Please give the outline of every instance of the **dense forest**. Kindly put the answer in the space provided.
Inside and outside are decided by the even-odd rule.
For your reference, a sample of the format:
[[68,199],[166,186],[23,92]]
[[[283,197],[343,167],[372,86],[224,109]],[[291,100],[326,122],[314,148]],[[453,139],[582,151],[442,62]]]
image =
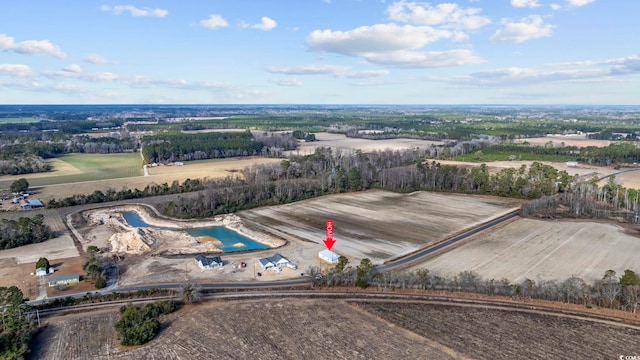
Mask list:
[[41,213],[32,217],[22,217],[17,220],[2,219],[0,222],[0,249],[7,249],[29,244],[43,242],[53,237],[54,235],[50,229],[44,222],[44,217]]
[[15,286],[9,287],[0,287],[0,307],[3,309],[2,314],[2,322],[0,325],[0,359],[23,359],[27,353],[29,348],[29,343],[34,334],[34,326],[28,317],[30,308],[25,302],[26,300],[21,290]]
[[252,134],[248,132],[218,132],[187,134],[175,132],[143,137],[143,155],[147,163],[183,161],[242,156],[248,156],[260,154],[265,144],[255,140]]

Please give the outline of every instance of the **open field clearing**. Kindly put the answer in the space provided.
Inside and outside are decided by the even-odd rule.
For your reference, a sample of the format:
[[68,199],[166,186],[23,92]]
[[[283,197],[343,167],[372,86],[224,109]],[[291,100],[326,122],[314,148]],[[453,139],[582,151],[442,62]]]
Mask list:
[[[83,315],[72,315],[49,319],[49,325],[36,339],[37,344],[32,351],[35,359],[73,359],[96,358],[127,359],[161,359],[248,358],[267,359],[271,358],[290,359],[385,359],[397,358],[408,359],[453,359],[457,353],[399,327],[391,325],[363,311],[359,311],[343,301],[287,300],[261,300],[257,301],[240,301],[202,304],[185,308],[164,318],[162,322],[166,327],[155,340],[146,345],[126,351],[116,346],[114,325],[118,315],[117,311]],[[92,334],[90,340],[74,334]]]
[[324,249],[322,241],[325,237],[325,220],[330,219],[334,221],[334,238],[338,241],[333,249],[339,254],[355,259],[369,258],[376,264],[408,253],[443,239],[451,235],[499,216],[519,207],[522,201],[505,198],[422,192],[405,194],[374,190],[362,192],[339,194],[277,206],[267,207],[244,211],[237,214],[242,218],[261,225],[268,232],[287,235],[300,240],[317,244],[300,256],[312,258],[317,257],[317,251]]
[[588,139],[586,134],[582,135],[570,136],[549,136],[533,138],[515,139],[514,142],[519,143],[523,143],[527,142],[533,146],[544,146],[550,143],[555,147],[568,146],[585,147],[589,146],[602,147],[610,146],[609,145],[614,142],[607,140]]
[[[535,280],[563,280],[572,276],[577,276],[589,283],[602,278],[606,270],[611,269],[621,274],[627,269],[640,271],[640,262],[637,255],[640,251],[640,238],[626,234],[621,226],[610,223],[601,223],[581,221],[546,221],[530,219],[519,219],[487,234],[482,234],[477,238],[457,248],[414,267],[414,269],[423,268],[445,275],[452,276],[462,271],[470,270],[476,272],[485,279],[500,279],[505,278],[513,282],[520,282],[527,278]],[[636,234],[639,228],[634,227]]]
[[419,148],[426,148],[432,145],[439,145],[443,142],[414,139],[396,139],[374,140],[355,138],[349,138],[342,134],[321,132],[315,134],[317,141],[313,142],[301,142],[299,149],[290,151],[285,151],[284,154],[299,154],[303,155],[313,153],[317,147],[330,147],[334,149],[338,149],[350,151],[360,150],[366,152],[389,149],[394,150],[399,150]]
[[0,118],[0,124],[19,123],[30,123],[42,121],[38,119],[31,117],[15,117],[13,118]]
[[161,319],[162,329],[157,338],[140,347],[124,348],[118,346],[114,326],[119,316],[117,310],[57,316],[46,319],[47,327],[35,338],[30,358],[45,359],[84,359],[88,358],[131,359],[277,358],[284,359],[433,359],[474,358],[478,359],[603,358],[618,358],[619,354],[635,354],[640,329],[545,313],[497,309],[480,305],[463,306],[404,301],[381,301],[325,299],[261,299],[211,302],[185,307]]
[[68,154],[55,159],[48,160],[53,164],[53,171],[45,173],[5,176],[0,176],[0,188],[8,188],[13,181],[19,178],[26,178],[32,187],[88,181],[119,178],[123,178],[142,175],[141,159],[138,153],[126,153],[124,154]]
[[[97,190],[105,191],[110,188],[119,191],[125,187],[131,189],[137,188],[142,189],[151,183],[161,184],[166,183],[170,184],[174,181],[183,182],[186,178],[195,179],[224,177],[231,175],[239,170],[251,165],[283,161],[282,159],[268,158],[236,158],[203,160],[190,162],[185,162],[184,166],[168,166],[148,167],[149,176],[142,176],[142,169],[140,165],[140,156],[136,154],[137,167],[135,169],[135,173],[132,177],[112,178],[101,180],[81,181],[82,177],[74,177],[78,175],[52,178],[48,180],[51,184],[44,186],[37,186],[37,180],[28,179],[37,192],[35,196],[45,201],[53,197],[58,199],[76,194],[89,194]],[[9,186],[11,181],[4,182],[0,181],[0,185]]]
[[246,129],[232,128],[223,128],[219,129],[213,129],[193,130],[182,130],[182,133],[189,134],[203,133],[218,132],[242,132],[246,131]]
[[16,264],[31,263],[35,264],[40,257],[46,257],[51,261],[56,259],[80,256],[70,235],[64,234],[55,238],[39,243],[26,245],[11,249],[0,250],[0,259],[15,259]]
[[176,179],[177,176],[180,176],[182,181],[188,178],[195,179],[209,177],[209,178],[222,177],[229,175],[233,171],[237,171],[249,166],[270,163],[279,163],[284,159],[273,158],[251,157],[249,158],[232,158],[216,159],[200,160],[185,162],[183,166],[167,165],[162,165],[155,167],[148,167],[149,177],[155,182],[159,184],[167,181],[161,179],[166,178]]
[[454,349],[471,358],[492,360],[529,359],[615,359],[621,354],[635,354],[638,350],[637,340],[640,336],[640,330],[583,320],[544,314],[502,310],[478,307],[467,307],[413,303],[391,304],[383,302],[359,303],[363,309],[391,323],[404,328],[447,347]]

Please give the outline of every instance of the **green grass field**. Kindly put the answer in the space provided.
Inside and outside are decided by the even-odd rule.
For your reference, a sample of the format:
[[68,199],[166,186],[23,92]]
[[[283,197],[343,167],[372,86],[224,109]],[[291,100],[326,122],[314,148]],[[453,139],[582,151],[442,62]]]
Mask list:
[[41,120],[31,117],[26,117],[22,118],[0,118],[0,124],[19,123],[31,123],[38,122]]
[[42,176],[45,174],[36,174],[20,176],[4,177],[0,177],[0,188],[7,189],[17,177],[25,177],[29,182],[32,187],[88,181],[101,180],[132,177],[142,175],[141,159],[138,153],[123,153],[118,154],[70,154],[57,158],[58,162],[63,162],[79,170],[80,173],[69,175],[58,175],[55,171],[51,173],[51,176]]

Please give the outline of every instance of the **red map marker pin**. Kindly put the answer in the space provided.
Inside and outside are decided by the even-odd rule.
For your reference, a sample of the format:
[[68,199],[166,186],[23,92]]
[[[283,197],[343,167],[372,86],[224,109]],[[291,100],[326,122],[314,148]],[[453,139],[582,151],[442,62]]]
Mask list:
[[331,220],[327,220],[326,223],[326,239],[324,240],[323,241],[328,250],[329,250],[333,247],[336,242],[337,241],[333,239],[333,221]]

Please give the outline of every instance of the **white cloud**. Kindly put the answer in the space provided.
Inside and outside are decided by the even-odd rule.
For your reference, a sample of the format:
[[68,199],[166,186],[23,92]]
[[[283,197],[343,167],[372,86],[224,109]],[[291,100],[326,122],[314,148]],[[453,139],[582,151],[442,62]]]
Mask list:
[[509,22],[507,19],[502,21],[503,28],[499,29],[491,38],[492,41],[510,41],[520,43],[533,39],[550,36],[553,31],[553,26],[549,24],[545,24],[543,18],[537,15],[531,15],[516,22]]
[[81,67],[76,64],[72,64],[65,67],[60,71],[43,71],[42,75],[49,78],[58,78],[77,79],[81,80],[94,82],[109,81],[113,81],[119,79],[118,75],[110,72],[88,73],[84,73]]
[[109,59],[103,56],[96,54],[89,54],[84,57],[85,61],[92,64],[115,64],[116,62]]
[[581,7],[589,4],[595,2],[595,0],[566,0],[567,4],[572,7]]
[[428,3],[414,2],[410,2],[402,0],[391,4],[387,9],[390,20],[422,25],[441,26],[445,28],[468,29],[477,29],[491,23],[490,18],[479,15],[483,10],[479,8],[463,8],[454,3],[443,3],[433,6]]
[[427,51],[423,52],[417,51],[398,51],[389,53],[377,54],[372,54],[364,58],[369,62],[381,65],[403,68],[430,68],[456,66],[484,63],[486,61],[472,51],[465,49],[458,49],[446,51]]
[[63,71],[73,73],[81,73],[82,71],[81,67],[79,65],[75,64],[71,64],[63,68]]
[[428,26],[417,26],[409,25],[399,26],[395,24],[377,24],[372,26],[364,26],[348,31],[314,30],[307,38],[307,45],[313,50],[331,52],[351,56],[365,56],[369,54],[385,53],[409,49],[418,49],[428,44],[444,39],[458,39],[462,35],[458,32],[435,29]]
[[511,0],[511,4],[513,7],[520,8],[534,8],[542,6],[538,3],[538,0]]
[[346,72],[346,71],[351,70],[349,66],[332,65],[314,64],[309,65],[285,67],[270,66],[265,69],[271,73],[275,73],[291,75],[333,75]]
[[200,21],[199,24],[204,27],[213,29],[216,28],[222,27],[226,27],[228,26],[228,22],[220,15],[216,14],[210,14],[208,18]]
[[368,78],[386,75],[389,73],[388,70],[375,70],[355,71],[349,66],[317,64],[308,65],[284,67],[270,66],[266,68],[266,72],[290,75],[331,75],[338,78]]
[[[624,58],[619,58],[600,61],[585,61],[556,64],[548,64],[540,68],[530,68],[514,67],[495,69],[478,72],[463,76],[448,78],[430,78],[433,80],[478,86],[493,86],[516,85],[564,81],[579,82],[599,80],[611,82],[613,77],[640,74],[640,55],[634,55]],[[563,67],[563,69],[556,69],[548,70],[549,67]]]
[[274,20],[266,16],[261,18],[261,23],[252,25],[251,27],[257,29],[265,31],[268,31],[273,29],[277,27],[277,22]]
[[339,75],[340,77],[353,78],[360,79],[376,77],[383,76],[389,74],[389,70],[367,70],[363,71],[349,71]]
[[13,77],[28,77],[32,75],[32,71],[30,67],[26,65],[22,64],[0,64],[0,74],[3,73]]
[[274,81],[280,86],[301,86],[303,85],[303,81],[297,78],[293,77],[294,78],[287,78]]
[[169,14],[167,10],[156,8],[155,9],[144,7],[146,8],[138,8],[132,5],[117,5],[112,7],[107,5],[102,5],[100,9],[106,12],[110,12],[117,15],[120,15],[126,12],[135,17],[157,17],[162,18]]
[[552,9],[552,10],[556,11],[561,9],[562,8],[560,4],[557,4],[555,3],[550,5],[550,6]]
[[59,58],[64,58],[68,55],[61,51],[59,47],[48,40],[27,40],[20,42],[15,42],[14,38],[4,34],[0,34],[0,51],[11,51],[22,54],[41,56],[45,56],[47,55]]
[[313,50],[331,52],[349,56],[360,57],[371,63],[393,67],[412,68],[427,68],[481,63],[485,61],[471,50],[463,49],[444,51],[418,51],[425,46],[442,39],[458,40],[461,36],[461,32],[435,28],[428,26],[422,26],[387,24],[379,24],[371,26],[365,26],[349,31],[316,30],[307,37],[307,45]]

